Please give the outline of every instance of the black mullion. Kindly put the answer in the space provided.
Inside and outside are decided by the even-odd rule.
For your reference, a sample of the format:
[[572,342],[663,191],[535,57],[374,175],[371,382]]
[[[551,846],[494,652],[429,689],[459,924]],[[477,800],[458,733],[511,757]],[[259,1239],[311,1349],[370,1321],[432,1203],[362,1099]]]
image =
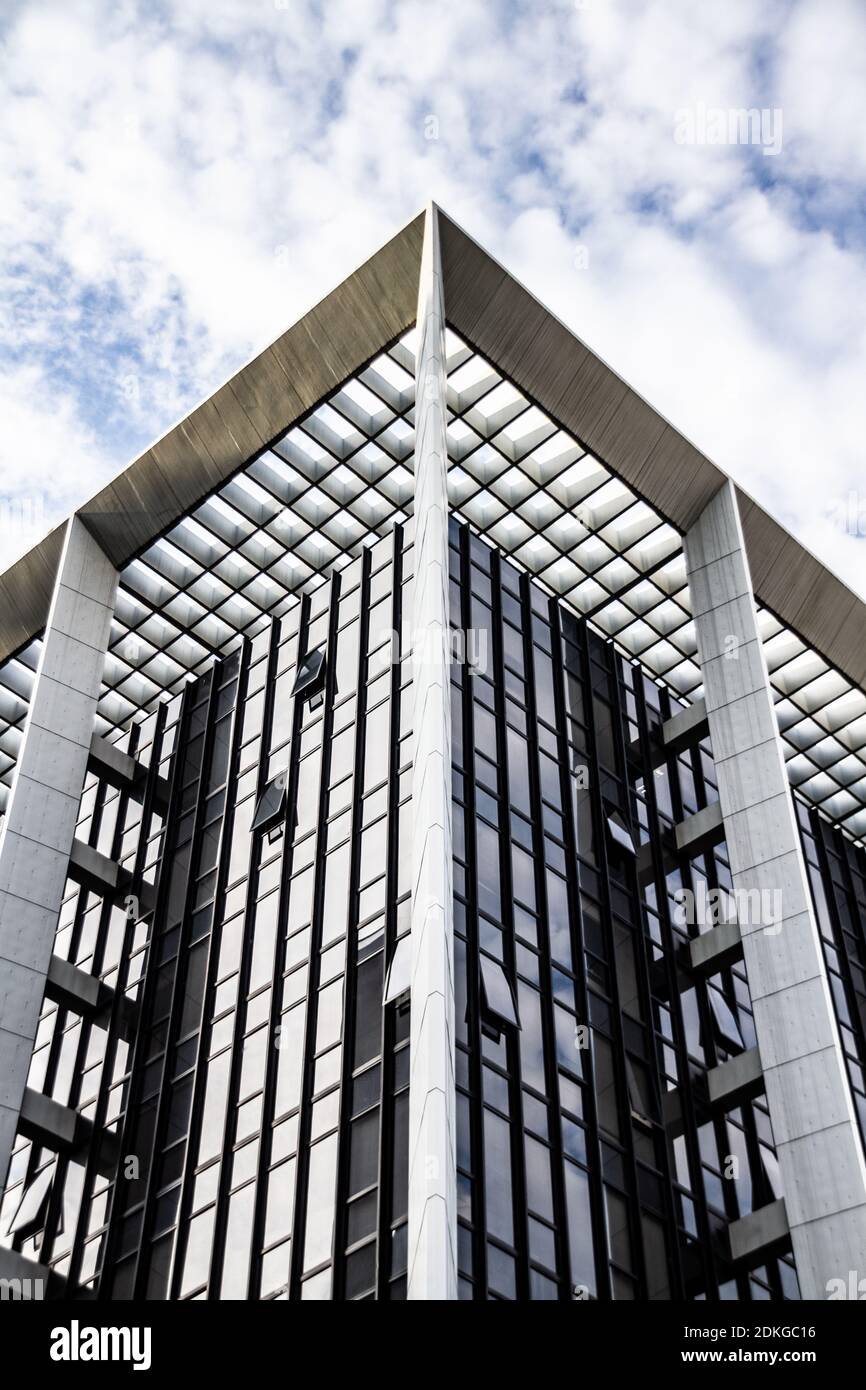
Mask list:
[[[299,777],[299,746],[304,707],[303,698],[294,698],[288,756],[283,852],[281,866],[275,958],[269,1022],[269,1036],[276,1041],[281,1026],[287,926],[294,845],[293,829]],[[260,1288],[262,1253],[270,1163],[272,1151],[274,1110],[280,1054],[278,1046],[271,1046],[267,1051],[263,1092],[262,1123],[251,1246],[251,1289]],[[261,793],[266,783],[265,774],[270,759],[265,753],[265,730],[271,730],[276,697],[276,676],[280,646],[280,623],[277,619],[273,624],[272,644],[269,656],[257,787]],[[298,660],[300,664],[302,635],[308,620],[310,598],[304,594],[300,604],[298,632]],[[298,1229],[293,1218],[291,1241],[297,1238]],[[252,897],[247,891],[247,912]]]
[[[533,831],[536,894],[539,911],[539,954],[542,981],[541,1004],[542,1033],[548,1096],[548,1137],[550,1146],[559,1292],[561,1300],[570,1300],[573,1286],[570,1261],[561,1113],[559,1095],[557,1052],[553,1008],[552,958],[550,948],[542,800],[539,770],[539,743],[536,733],[538,723],[534,668],[534,644],[531,623],[524,630],[524,662],[527,668],[526,701],[530,802],[538,819]],[[564,727],[561,682],[556,676],[564,670],[558,624],[558,604],[550,601],[551,660],[561,801],[564,813],[567,803],[566,788],[564,784],[562,731]],[[577,988],[574,1002],[577,1009]]]
[[[620,764],[624,767],[622,741],[622,714],[616,670],[611,671],[610,644],[597,639],[604,662],[603,669],[607,678],[604,696],[597,696],[593,678],[592,645],[589,640],[589,629],[583,625],[588,683],[586,707],[588,740],[597,774],[590,781],[590,803],[596,828],[602,908],[601,927],[606,941],[609,963],[610,1020],[612,1060],[618,1091],[617,1103],[621,1137],[618,1143],[624,1155],[626,1174],[626,1209],[631,1236],[634,1268],[631,1275],[645,1298],[646,1288],[642,1234],[637,1214],[639,1203],[636,1166],[631,1125],[624,1031],[621,1011],[613,920],[613,906],[606,834],[606,821],[600,784],[603,773],[596,731],[595,698],[603,698],[610,710],[614,738],[618,745]],[[619,780],[619,768],[608,771]],[[613,1261],[607,1248],[605,1252],[608,1265]]]
[[[322,724],[322,745],[316,837],[313,907],[310,940],[310,956],[304,1036],[303,1076],[299,1125],[289,1297],[297,1301],[301,1295],[310,1153],[310,1140],[315,1067],[314,1049],[318,1014],[318,991],[320,979],[322,920],[327,854],[326,830],[330,768],[330,747],[333,725],[333,707],[336,684],[336,636],[339,611],[340,573],[332,575],[328,632],[328,658]],[[299,644],[299,662],[305,652],[306,632]]]
[[[233,823],[236,808],[229,809],[229,789],[237,778],[240,750],[239,742],[243,725],[242,711],[246,695],[251,652],[250,643],[246,640],[239,653],[231,746],[227,767],[225,795],[220,833],[220,846],[215,867],[214,906],[207,946],[208,955],[203,992],[202,1014],[198,1031],[186,1149],[175,1228],[176,1232],[169,1283],[169,1299],[178,1299],[186,1250],[188,1225],[195,1184],[193,1155],[197,1152],[207,1082],[208,1058],[212,1028],[212,995],[219,958],[215,939],[222,934],[222,922],[218,920],[218,906],[224,890],[230,852],[230,838],[226,828],[230,817]],[[214,686],[219,686],[220,666],[215,668]],[[191,865],[191,881],[195,879]]]
[[[512,862],[511,810],[507,742],[500,568],[498,552],[490,551],[491,624],[496,736],[499,766],[500,907],[504,958],[507,962],[516,997],[517,985]],[[521,1064],[519,1037],[510,1027],[506,1032],[506,1055],[509,1061],[511,1108],[509,1123],[512,1164],[512,1190],[516,1256],[515,1263],[517,1301],[528,1301],[530,1288],[528,1267],[529,1243]],[[472,614],[471,566],[467,594],[471,621]],[[475,964],[476,977],[480,976],[480,932],[479,928],[479,949]],[[474,750],[474,708],[472,709],[472,745]],[[526,611],[527,593],[524,597],[524,617]],[[483,1086],[479,1096],[483,1107]],[[468,683],[468,675],[464,675],[464,683]],[[505,826],[503,851],[503,821]]]
[[[332,1300],[345,1299],[345,1251],[347,1240],[347,1212],[352,1106],[352,1077],[354,1069],[354,1026],[356,1007],[358,898],[358,883],[361,829],[363,822],[363,775],[365,755],[369,620],[369,592],[371,556],[368,548],[361,556],[361,579],[358,626],[358,663],[355,712],[355,742],[352,778],[352,798],[350,822],[350,859],[347,889],[347,943],[343,985],[343,1011],[338,1152],[336,1183],[336,1217],[334,1221],[331,1256],[333,1272]],[[383,1053],[380,1068],[380,1140],[381,1144]],[[377,1272],[382,1246],[377,1252]],[[387,939],[384,948],[387,963]]]
[[[95,1133],[102,1133],[110,1090],[109,1081],[112,1074],[119,1041],[131,946],[138,921],[127,913],[127,923],[118,965],[114,996],[108,1021],[106,1049],[94,1119]],[[133,865],[131,883],[136,891],[140,887],[155,800],[155,790],[161,760],[157,753],[162,741],[168,706],[163,705],[156,711],[151,756],[143,792],[139,838]],[[85,1230],[80,1216],[79,1223],[71,1253],[67,1284],[68,1289],[72,1294],[76,1288],[85,1244]],[[83,1202],[89,1206],[96,1170],[96,1146],[87,1155]],[[106,1230],[103,1239],[107,1247],[107,1238],[110,1227],[110,1216],[118,1181],[117,1172],[111,1183],[111,1194],[106,1214]],[[139,725],[133,727],[131,752],[137,747]],[[101,1283],[101,1273],[106,1266],[104,1256],[96,1287]]]
[[[393,957],[396,941],[400,819],[399,814],[400,744],[403,660],[403,604],[402,599],[404,530],[398,523],[393,530],[392,591],[392,631],[399,635],[399,650],[392,651],[391,708],[388,788],[388,855],[386,873],[385,955],[383,961],[383,999],[389,961]],[[392,1199],[396,1098],[394,1093],[396,1070],[394,1047],[396,1041],[395,1006],[385,1006],[383,1001],[381,1022],[380,1147],[378,1172],[377,1255],[377,1300],[389,1299],[391,1284],[391,1257],[394,1214]]]
[[[120,1153],[130,1152],[145,1066],[145,1051],[148,1030],[147,1025],[151,1009],[158,970],[158,926],[165,906],[171,874],[173,828],[178,822],[185,760],[180,734],[187,728],[193,686],[189,684],[183,692],[181,708],[174,729],[174,744],[172,754],[171,784],[163,829],[163,837],[156,888],[156,904],[152,915],[145,970],[139,1003],[137,1028],[129,1062],[127,1097],[120,1138]],[[119,1186],[116,1180],[113,1186],[105,1251],[99,1282],[98,1299],[106,1298],[122,1216],[117,1211]],[[140,845],[136,873],[141,871],[146,845]]]
[[[463,761],[461,769],[464,791],[466,870],[465,954],[466,964],[467,1022],[469,1045],[468,1066],[470,1082],[469,1106],[472,1162],[473,1200],[472,1236],[473,1264],[472,1276],[476,1300],[487,1295],[486,1184],[486,1168],[484,1157],[483,1064],[480,1023],[481,1011],[479,967],[478,876],[476,841],[476,782],[473,756],[474,732],[472,681],[465,676],[460,685],[463,710]],[[464,524],[458,528],[460,568],[461,628],[465,634],[471,623],[470,529]]]
[[[170,1063],[177,1030],[180,998],[185,984],[181,983],[185,963],[184,954],[187,947],[203,806],[206,798],[204,792],[213,744],[214,720],[218,691],[217,667],[211,670],[203,733],[202,754],[197,776],[196,798],[184,895],[184,906],[179,929],[167,1030],[163,1053],[154,1130],[146,1179],[146,1187],[142,1210],[142,1224],[135,1264],[133,1288],[135,1298],[145,1297],[146,1280],[149,1274],[150,1233],[155,1203],[157,1157],[161,1150],[170,1089]],[[157,923],[160,919],[155,913],[153,943],[158,941]],[[182,756],[178,761],[181,766],[185,760]],[[153,979],[158,971],[154,968]]]
[[[571,782],[570,751],[563,679],[567,670],[563,652],[559,678],[554,681],[558,720],[562,711],[560,745],[564,752],[559,765],[566,768],[564,811],[568,895],[572,953],[579,1001],[578,1018],[582,1016],[585,1028],[590,1026],[589,992],[586,971],[586,948],[578,865],[578,839]],[[611,1298],[611,1279],[607,1251],[600,1136],[595,1081],[595,1067],[592,1047],[584,1049],[582,1072],[585,1084],[582,1088],[583,1110],[587,1148],[586,1174],[589,1192],[594,1260],[599,1299]],[[584,625],[575,617],[581,665],[577,678],[581,687],[587,732],[588,769],[595,778],[597,765],[589,738],[589,707],[592,699],[591,678]],[[559,605],[555,605],[557,634],[560,644],[564,641],[559,613]]]

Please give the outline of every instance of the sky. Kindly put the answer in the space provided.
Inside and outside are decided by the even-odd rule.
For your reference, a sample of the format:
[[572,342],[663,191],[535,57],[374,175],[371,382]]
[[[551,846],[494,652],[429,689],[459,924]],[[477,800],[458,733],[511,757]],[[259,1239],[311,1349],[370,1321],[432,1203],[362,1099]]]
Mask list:
[[540,0],[315,0],[3,0],[0,38],[0,569],[15,559],[353,270],[433,198],[678,428],[866,598],[866,7],[861,0]]

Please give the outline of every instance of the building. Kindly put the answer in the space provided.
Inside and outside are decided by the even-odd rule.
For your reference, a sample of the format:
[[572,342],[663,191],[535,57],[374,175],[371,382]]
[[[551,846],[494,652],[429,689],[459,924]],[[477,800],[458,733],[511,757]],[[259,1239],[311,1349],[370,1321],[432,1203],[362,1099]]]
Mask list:
[[0,859],[0,1279],[49,1299],[824,1299],[866,1271],[866,606],[588,350],[444,214],[430,207],[312,311],[0,578],[0,771],[6,790]]

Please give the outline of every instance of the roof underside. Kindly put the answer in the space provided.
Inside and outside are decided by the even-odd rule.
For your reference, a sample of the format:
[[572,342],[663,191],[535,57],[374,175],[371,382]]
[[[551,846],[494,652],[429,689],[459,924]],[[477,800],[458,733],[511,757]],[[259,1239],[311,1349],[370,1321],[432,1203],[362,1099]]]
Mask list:
[[[414,319],[424,218],[416,219],[353,276],[87,504],[80,514],[122,573],[99,712],[100,732],[121,729],[237,643],[411,513],[414,488]],[[448,320],[449,499],[456,514],[682,697],[691,700],[702,692],[680,535],[724,482],[724,475],[660,417],[455,225],[440,213],[446,315]],[[741,513],[791,784],[858,840],[866,830],[866,606],[742,493]],[[62,538],[60,527],[0,579],[0,783],[11,783]]]

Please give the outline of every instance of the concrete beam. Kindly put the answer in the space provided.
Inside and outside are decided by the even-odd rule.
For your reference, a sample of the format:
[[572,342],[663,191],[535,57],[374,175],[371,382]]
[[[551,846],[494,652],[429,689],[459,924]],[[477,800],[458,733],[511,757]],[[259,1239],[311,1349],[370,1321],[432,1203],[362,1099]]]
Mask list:
[[129,898],[138,897],[137,917],[146,917],[155,907],[155,895],[152,885],[143,884],[134,892],[132,875],[107,856],[78,840],[74,840],[68,866],[69,877],[87,889],[97,892],[116,903],[123,903]]
[[75,1013],[87,1017],[94,1015],[109,1002],[113,991],[104,986],[98,978],[55,955],[51,959],[46,980],[45,996]]
[[[721,811],[717,802],[706,808],[686,818],[675,826],[673,834],[663,833],[661,840],[663,870],[666,874],[676,867],[680,856],[693,858],[724,840],[724,829]],[[636,865],[639,884],[644,887],[654,879],[653,845],[648,841],[639,846],[636,858]]]
[[730,1256],[733,1261],[746,1267],[756,1267],[768,1259],[785,1252],[790,1245],[791,1237],[784,1198],[780,1198],[731,1223],[727,1232]]
[[729,860],[737,902],[751,905],[738,913],[756,1032],[801,1293],[805,1300],[826,1298],[830,1281],[866,1267],[866,1164],[810,891],[765,661],[735,490],[727,481],[685,535],[686,565]]
[[54,1152],[70,1153],[78,1146],[81,1137],[80,1117],[76,1111],[31,1088],[26,1087],[19,1117],[18,1131],[24,1136]]
[[7,812],[0,833],[0,1189],[4,1186],[21,1107],[53,949],[55,930],[66,882],[118,583],[118,574],[77,515],[67,525],[40,658]]
[[661,727],[661,740],[666,754],[678,754],[703,742],[709,735],[709,726],[705,701],[700,699],[667,720]]
[[[709,736],[705,702],[699,699],[688,707],[679,711],[661,725],[657,725],[651,731],[650,758],[653,768],[662,765],[669,756],[678,754],[689,748],[696,746]],[[628,752],[638,766],[642,763],[642,746],[640,740],[633,740]]]
[[688,948],[689,967],[693,972],[703,978],[729,968],[743,958],[743,944],[738,922],[728,922],[720,924],[690,941]]
[[720,804],[715,802],[684,819],[675,826],[675,836],[677,853],[692,858],[708,851],[725,839],[725,829]]
[[71,848],[69,863],[69,877],[83,887],[90,889],[114,900],[120,896],[122,881],[122,871],[120,865],[94,848],[76,839]]
[[27,1086],[24,1094],[19,1119],[18,1132],[38,1144],[58,1153],[94,1156],[96,1169],[102,1176],[115,1177],[119,1156],[119,1136],[107,1130],[96,1130],[92,1122],[74,1110]]
[[99,735],[95,733],[91,741],[88,763],[88,770],[119,790],[130,790],[136,782],[139,772],[139,766],[133,758]]
[[[97,734],[93,734],[87,770],[118,790],[134,795],[142,795],[147,779],[148,768]],[[168,784],[165,778],[157,778],[155,789],[157,801],[166,806],[168,799]]]
[[431,204],[425,218],[417,319],[415,490],[415,571],[412,626],[414,734],[415,744],[412,793],[411,1014],[409,1125],[408,1266],[408,1299],[447,1302],[457,1298],[456,1109],[454,1027],[450,682],[449,664],[447,449],[446,439],[445,321],[439,255],[438,212]]
[[[694,1095],[697,1103],[725,1113],[744,1101],[762,1093],[764,1089],[763,1074],[758,1049],[750,1049],[744,1053],[707,1071],[705,1075],[697,1071],[693,1074]],[[677,1087],[664,1093],[662,1097],[662,1124],[671,1139],[682,1136],[685,1126],[681,1089]]]
[[707,1071],[707,1093],[711,1108],[727,1112],[764,1092],[764,1077],[758,1048],[752,1048]]

